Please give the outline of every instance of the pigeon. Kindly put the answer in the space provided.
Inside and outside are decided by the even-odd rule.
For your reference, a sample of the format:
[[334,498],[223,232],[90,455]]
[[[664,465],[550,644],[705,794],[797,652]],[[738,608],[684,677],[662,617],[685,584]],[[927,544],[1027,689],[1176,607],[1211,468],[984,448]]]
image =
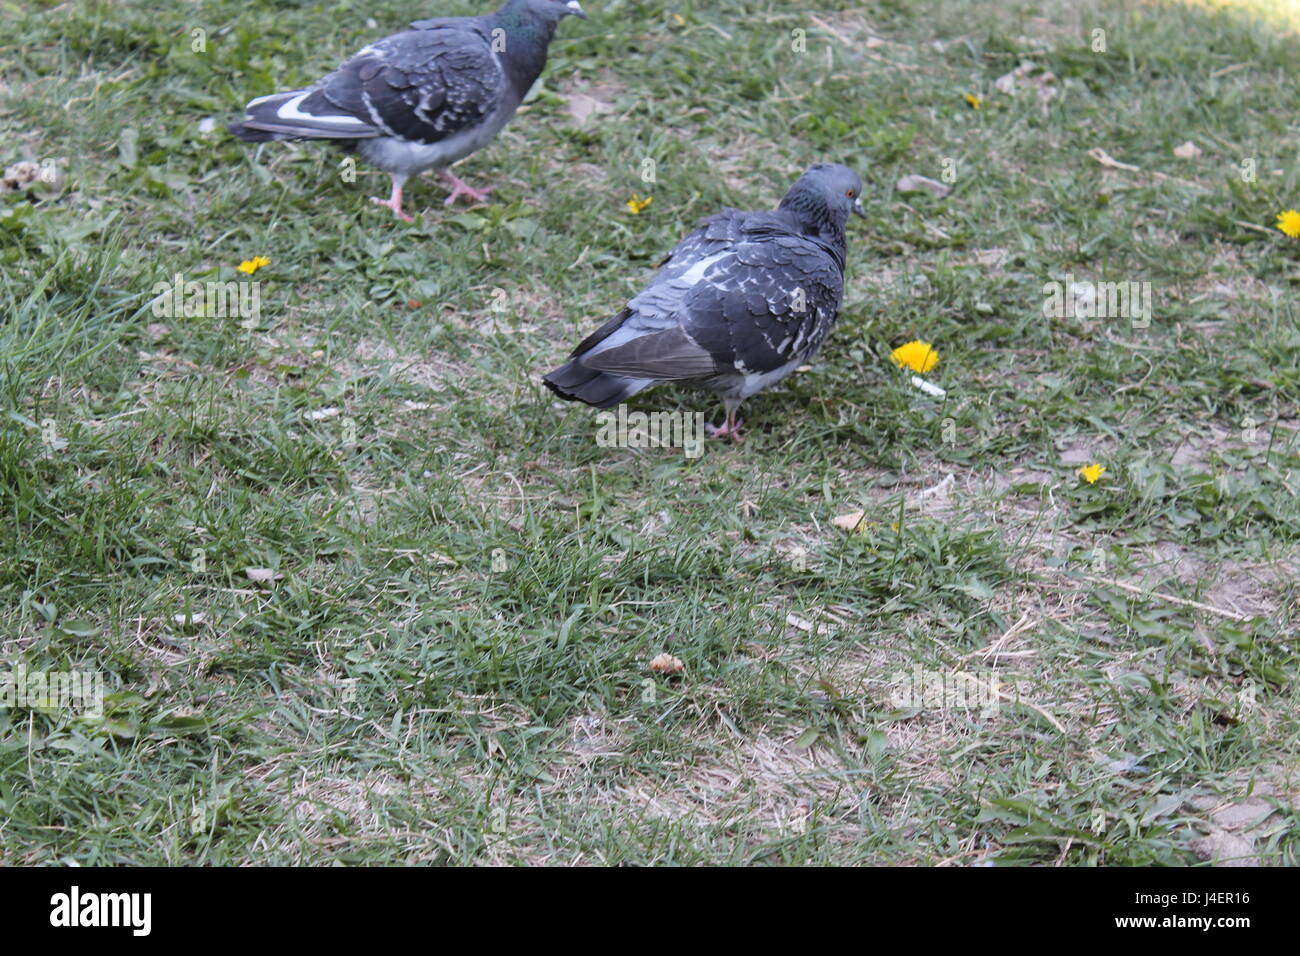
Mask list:
[[245,142],[316,139],[333,141],[390,174],[392,187],[390,198],[371,197],[407,223],[414,220],[401,209],[404,184],[410,177],[436,167],[453,190],[445,202],[449,206],[460,196],[483,202],[489,191],[472,189],[447,168],[487,144],[509,121],[545,65],[548,48],[560,20],[568,14],[586,19],[578,0],[509,0],[496,13],[475,17],[419,20],[407,30],[372,43],[311,87],[258,97],[248,104],[245,119],[227,128]]
[[718,393],[725,404],[726,420],[722,427],[708,426],[710,436],[742,439],[736,412],[743,400],[783,379],[817,352],[837,318],[842,298],[846,245],[845,229],[850,213],[863,214],[860,177],[844,165],[820,164],[810,167],[790,188],[775,211],[742,211],[730,208],[700,221],[661,264],[652,281],[618,313],[578,345],[567,363],[545,375],[542,382],[561,397],[601,408],[613,406],[660,382],[677,382]]

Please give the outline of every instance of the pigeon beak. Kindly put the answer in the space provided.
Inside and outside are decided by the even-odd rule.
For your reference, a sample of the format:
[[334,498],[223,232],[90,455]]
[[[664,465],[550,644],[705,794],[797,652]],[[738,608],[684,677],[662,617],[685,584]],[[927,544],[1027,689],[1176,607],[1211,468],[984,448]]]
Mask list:
[[859,196],[853,204],[852,211],[857,215],[865,218],[866,214],[865,209]]
[[566,7],[572,14],[584,20],[588,19],[588,17],[579,4],[578,0],[568,0]]

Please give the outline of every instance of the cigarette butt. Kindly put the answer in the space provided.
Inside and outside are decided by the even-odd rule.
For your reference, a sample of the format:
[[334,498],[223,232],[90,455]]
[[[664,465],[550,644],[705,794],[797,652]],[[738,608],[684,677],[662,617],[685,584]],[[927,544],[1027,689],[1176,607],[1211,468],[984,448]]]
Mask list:
[[946,397],[946,390],[918,376],[915,375],[911,377],[911,384],[922,391],[931,396],[942,399]]

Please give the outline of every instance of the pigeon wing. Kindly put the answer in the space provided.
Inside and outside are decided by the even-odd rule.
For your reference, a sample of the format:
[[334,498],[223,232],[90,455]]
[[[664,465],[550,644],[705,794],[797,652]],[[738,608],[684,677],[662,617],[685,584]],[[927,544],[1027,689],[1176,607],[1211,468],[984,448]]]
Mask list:
[[595,370],[639,378],[651,378],[665,380],[694,378],[713,374],[717,370],[712,356],[689,336],[680,326],[656,331],[644,331],[582,359],[582,364]]
[[[751,238],[733,247],[725,237],[710,239],[706,228],[685,238],[649,287],[630,302],[627,308],[581,344],[574,354],[588,368],[635,377],[665,380],[698,378],[735,370],[743,374],[772,371],[816,351],[837,314],[842,292],[842,276],[837,263],[818,243],[787,233]],[[682,253],[694,249],[695,259]]]
[[371,44],[309,89],[261,97],[249,103],[247,120],[240,127],[296,138],[357,139],[393,136],[424,143],[433,143],[482,122],[502,101],[505,76],[484,35],[463,25],[405,31]]
[[818,349],[837,316],[843,292],[843,277],[838,262],[819,244],[799,235],[776,234],[741,243],[732,254],[718,261],[708,274],[707,281],[697,283],[683,299],[684,331],[710,354],[717,366],[744,374],[772,372],[792,362],[806,359]]
[[389,37],[363,50],[319,84],[319,99],[374,126],[381,134],[424,143],[436,142],[484,121],[502,101],[505,76],[483,35],[472,29],[444,27],[436,29],[416,29]]

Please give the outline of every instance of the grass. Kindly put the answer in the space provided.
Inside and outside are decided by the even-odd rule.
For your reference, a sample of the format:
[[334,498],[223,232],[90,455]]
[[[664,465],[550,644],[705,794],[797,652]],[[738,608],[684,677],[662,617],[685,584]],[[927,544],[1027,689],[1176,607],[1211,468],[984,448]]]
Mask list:
[[[418,3],[0,2],[0,164],[53,159],[68,179],[62,192],[0,194],[0,649],[11,667],[102,672],[109,691],[102,718],[37,707],[0,708],[0,863],[587,863],[1160,864],[1300,862],[1296,778],[1300,244],[1271,228],[1278,211],[1299,206],[1295,24],[1285,8],[1141,3],[837,2],[601,3],[561,28],[540,90],[497,142],[458,169],[493,201],[446,211],[431,177],[407,192],[423,217],[408,227],[366,201],[387,179],[309,143],[246,148],[221,130],[249,97],[313,80],[358,46],[432,10]],[[690,459],[675,449],[600,448],[591,410],[557,403],[538,378],[637,288],[692,220],[723,205],[766,208],[808,163],[845,161],[864,175],[869,219],[851,224],[848,293],[840,322],[813,368],[746,404],[749,438]],[[1043,316],[1044,283],[1063,276],[1152,283],[1154,320]],[[153,314],[154,287],[179,272],[189,281],[259,281],[259,318]],[[996,713],[898,695],[913,670],[1001,685]],[[891,366],[889,349],[917,337],[936,345],[945,402],[924,396]],[[638,409],[721,412],[698,394],[664,388],[637,398]],[[894,191],[907,173],[940,179],[947,158],[956,174],[948,198]],[[1037,68],[1013,95],[995,83],[1027,59]],[[685,662],[680,676],[651,674],[647,662],[664,651]],[[234,267],[257,254],[272,260],[250,280]],[[1075,471],[1093,460],[1108,470],[1090,486]],[[579,94],[599,101],[584,121],[571,111]],[[634,191],[654,201],[635,217],[624,205]],[[853,535],[831,519],[864,510]]]

